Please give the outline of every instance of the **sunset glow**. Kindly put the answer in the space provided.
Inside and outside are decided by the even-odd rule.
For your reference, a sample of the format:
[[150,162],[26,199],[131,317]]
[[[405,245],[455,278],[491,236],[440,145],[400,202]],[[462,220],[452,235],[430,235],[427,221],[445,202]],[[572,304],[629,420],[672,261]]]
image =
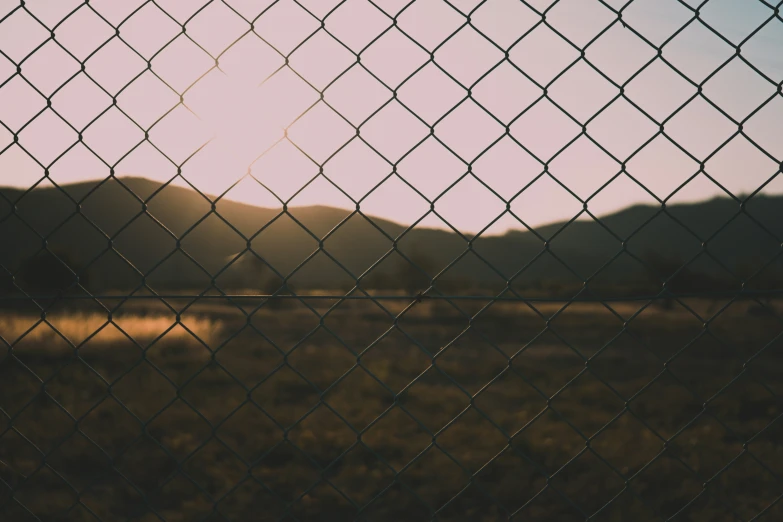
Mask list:
[[[16,10],[0,25],[0,48],[10,59],[0,58],[0,116],[4,148],[0,156],[0,184],[26,187],[43,180],[46,167],[56,184],[128,174],[195,188],[205,193],[263,206],[332,205],[410,224],[424,218],[420,225],[499,233],[514,228],[571,218],[585,208],[598,215],[636,203],[681,202],[752,191],[765,183],[767,193],[783,190],[775,175],[783,155],[780,144],[783,103],[774,83],[783,80],[783,62],[775,49],[783,45],[783,27],[760,2],[745,10],[728,1],[712,0],[700,16],[731,39],[725,41],[710,33],[684,5],[637,0],[623,14],[624,27],[606,6],[563,0],[547,11],[546,24],[535,10],[550,7],[548,2],[489,1],[465,19],[475,3],[416,2],[403,11],[400,2],[380,2],[380,9],[360,0],[347,1],[332,12],[323,5],[306,1],[305,9],[290,0],[256,3],[233,0],[200,5],[166,2],[165,13],[153,3],[90,2],[72,13],[57,2],[28,2],[30,11]],[[656,46],[678,30],[657,59]],[[731,46],[742,42],[742,60]],[[701,81],[705,98],[694,96]],[[57,27],[53,41],[47,27]],[[587,46],[582,61],[578,46]]]

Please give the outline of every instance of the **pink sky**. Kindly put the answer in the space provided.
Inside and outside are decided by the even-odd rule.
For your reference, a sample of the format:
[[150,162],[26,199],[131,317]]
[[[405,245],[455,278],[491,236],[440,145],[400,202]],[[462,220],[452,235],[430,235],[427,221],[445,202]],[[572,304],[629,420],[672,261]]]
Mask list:
[[[14,1],[0,1],[0,122],[0,185],[28,187],[40,180],[46,166],[57,183],[106,178],[112,167],[118,175],[138,175],[162,181],[171,179],[181,164],[182,176],[205,193],[219,194],[241,180],[225,197],[264,206],[281,206],[276,196],[292,205],[324,204],[352,208],[360,201],[364,212],[407,223],[420,219],[435,201],[435,210],[457,229],[480,231],[505,210],[507,201],[528,185],[511,203],[511,209],[530,225],[574,217],[586,199],[618,173],[625,160],[628,172],[662,199],[693,175],[706,157],[706,172],[734,194],[753,191],[778,172],[783,154],[783,96],[776,92],[783,76],[783,20],[760,0],[711,0],[701,11],[701,19],[727,38],[725,43],[697,20],[664,46],[662,56],[698,85],[737,51],[731,46],[741,44],[742,57],[769,79],[763,77],[737,57],[703,85],[703,92],[728,118],[699,96],[665,125],[666,134],[688,154],[660,135],[633,156],[633,152],[658,132],[658,125],[697,90],[656,56],[656,50],[616,21],[617,15],[596,0],[561,0],[546,13],[546,26],[540,22],[551,1],[475,0],[418,0],[402,11],[405,1],[329,0],[212,0],[121,0],[28,0],[23,9]],[[622,12],[625,23],[658,46],[695,16],[676,0],[636,0]],[[588,201],[588,208],[599,215],[638,202],[656,203],[654,198],[624,174]],[[671,199],[688,202],[720,194],[722,190],[702,174]],[[624,87],[627,98],[648,112],[648,118],[621,97],[594,119],[595,113],[619,94],[618,88],[652,59],[652,63]],[[737,131],[737,121],[763,152],[740,134],[713,157],[712,152]],[[522,226],[507,214],[490,231],[494,233]],[[585,52],[585,58],[551,83],[581,53],[554,32],[559,31]],[[774,179],[766,191],[783,192],[783,182]],[[446,226],[431,214],[423,225]],[[534,182],[546,164],[551,174]],[[561,112],[552,102],[569,112],[576,122]],[[266,188],[247,176],[248,169]],[[608,1],[614,9],[626,2]],[[587,136],[579,134],[587,121]]]

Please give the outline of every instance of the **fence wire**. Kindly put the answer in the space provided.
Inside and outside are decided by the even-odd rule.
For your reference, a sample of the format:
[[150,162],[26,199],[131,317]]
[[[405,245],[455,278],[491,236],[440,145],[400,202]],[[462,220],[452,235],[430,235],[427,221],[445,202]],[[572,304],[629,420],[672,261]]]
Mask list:
[[[0,88],[21,81],[45,100],[45,106],[19,125],[0,121],[10,139],[1,153],[21,149],[45,174],[23,191],[0,193],[6,204],[1,226],[19,220],[74,279],[67,292],[39,291],[22,283],[25,265],[0,267],[12,286],[0,299],[5,311],[35,310],[23,327],[0,321],[0,346],[4,346],[0,447],[0,512],[3,520],[368,520],[778,520],[783,486],[779,420],[782,413],[775,359],[783,324],[775,301],[780,289],[752,287],[746,283],[779,261],[780,252],[741,275],[708,247],[739,219],[746,219],[780,244],[777,231],[747,208],[780,174],[780,150],[769,150],[745,130],[750,119],[783,100],[783,85],[745,56],[742,48],[764,29],[782,28],[781,3],[753,0],[737,3],[765,10],[765,17],[738,43],[724,35],[703,16],[713,0],[668,2],[688,16],[657,44],[635,27],[628,14],[642,0],[585,2],[612,15],[586,42],[576,42],[550,21],[556,9],[576,9],[575,2],[414,0],[407,3],[360,0],[321,3],[302,0],[255,2],[209,0],[183,18],[183,7],[163,0],[139,2],[116,22],[105,16],[106,1],[69,2],[55,22],[42,19],[41,2],[21,1],[7,8],[0,24],[49,33],[21,56],[0,53],[14,68]],[[320,106],[330,107],[352,131],[352,138],[318,159],[288,131],[252,162],[261,161],[275,145],[285,141],[316,167],[318,173],[285,198],[250,170],[218,196],[207,195],[184,171],[209,142],[189,150],[184,161],[167,154],[156,133],[177,110],[190,111],[187,94],[212,71],[220,71],[222,58],[246,37],[256,38],[279,54],[280,64],[259,85],[291,73],[308,85],[316,100],[292,120],[292,125]],[[662,215],[673,221],[702,247],[659,280],[657,288],[616,297],[595,293],[591,284],[619,259],[629,257],[654,272],[649,260],[627,248],[634,237]],[[752,194],[736,195],[708,172],[707,163],[740,136],[778,167]],[[467,178],[500,199],[505,209],[476,234],[465,234],[438,212],[436,203]],[[660,197],[625,167],[661,138],[699,166],[666,197]],[[433,140],[464,164],[464,172],[434,199],[426,197],[397,167],[427,140]],[[505,139],[536,160],[541,172],[511,197],[504,198],[473,169],[475,164]],[[692,180],[707,177],[735,207],[733,213],[709,235],[693,229],[670,205]],[[586,140],[620,167],[588,197],[579,195],[549,167],[580,140]],[[620,235],[588,206],[619,178],[634,182],[658,207],[628,232]],[[515,212],[514,205],[540,179],[549,179],[581,205],[578,213],[547,235]],[[390,233],[362,209],[362,203],[391,178],[425,199],[430,210],[399,232]],[[328,175],[327,164],[352,142],[360,142],[388,163],[389,172],[360,199]],[[769,87],[771,93],[739,119],[708,94],[707,82],[738,61]],[[499,269],[476,247],[492,226],[507,218],[540,241],[539,253],[510,272]],[[708,32],[734,51],[698,82],[664,53],[689,27]],[[555,239],[587,217],[618,244],[587,276],[553,248]],[[704,155],[696,155],[666,129],[695,102],[707,104],[734,130]],[[663,64],[694,92],[661,118],[644,109],[626,92],[634,80]],[[590,125],[621,101],[658,130],[621,156],[590,134]],[[429,216],[439,218],[462,242],[462,252],[434,271],[398,246]],[[552,93],[557,83],[575,68],[586,66],[617,92],[587,118],[572,115]],[[221,213],[220,206],[242,182],[256,183],[279,201],[280,212],[250,235]],[[481,82],[501,67],[509,67],[534,85],[537,93],[510,117],[498,116],[473,94]],[[325,233],[311,230],[291,206],[294,196],[324,181],[356,205]],[[329,243],[352,218],[366,222],[388,241],[389,249],[359,273],[330,251]],[[513,126],[546,102],[580,131],[546,157],[514,132]],[[439,124],[470,103],[504,131],[469,157],[443,139]],[[465,93],[436,119],[424,118],[399,94],[427,68],[434,68]],[[327,90],[357,68],[386,90],[387,99],[358,122],[330,103]],[[393,104],[428,130],[397,158],[388,156],[363,133]],[[281,219],[291,219],[317,246],[284,272],[253,246]],[[202,223],[215,218],[247,246],[215,271],[189,252],[188,241]],[[144,145],[153,147],[177,173],[149,194],[137,194],[115,168]],[[176,247],[149,267],[139,267],[116,245],[121,234],[139,219],[150,219]],[[172,230],[150,210],[155,197],[177,183],[197,193],[209,210],[184,230]],[[353,57],[326,85],[296,68],[295,52],[327,34]],[[365,63],[375,44],[392,32],[427,57],[396,83]],[[618,31],[649,54],[622,82],[591,60],[591,51],[611,31]],[[77,198],[50,171],[76,146],[84,146],[110,173]],[[469,82],[439,61],[439,50],[470,32],[477,45],[493,47],[498,59]],[[111,231],[103,230],[81,207],[107,184],[120,185],[138,206],[138,213]],[[142,137],[117,158],[105,159],[84,137],[109,111],[119,111]],[[547,48],[524,48],[543,27],[576,55],[544,84],[514,58],[515,50],[546,57]],[[75,218],[83,220],[105,241],[105,248],[76,268],[51,245],[51,238]],[[153,53],[137,51],[122,32],[141,11],[154,5],[179,30]],[[184,38],[212,65],[184,86],[170,84],[157,68],[156,58]],[[174,97],[174,103],[139,123],[117,100],[145,75],[153,75]],[[43,186],[52,186],[71,203],[72,213],[43,235],[18,208]],[[25,75],[25,65],[52,44],[81,66],[48,93]],[[105,47],[121,43],[145,64],[114,88],[91,74],[90,63]],[[53,114],[77,139],[55,158],[39,158],[23,138],[25,130]],[[244,294],[224,287],[221,280],[244,255],[256,258],[282,282],[277,288]],[[514,284],[543,258],[565,270],[578,283],[566,296],[527,292]],[[373,270],[394,256],[413,266],[426,283],[412,291],[373,291],[365,284]],[[150,275],[176,256],[184,256],[207,280],[199,292],[168,292],[149,282]],[[287,284],[316,258],[326,256],[351,283],[344,291],[307,292]],[[118,293],[92,289],[83,275],[107,253],[116,256],[141,282]],[[504,282],[491,292],[453,291],[438,283],[467,256]],[[476,20],[499,3],[511,12],[522,6],[536,18],[522,33],[499,43]],[[731,276],[738,286],[674,293],[671,283],[705,257]],[[68,115],[52,101],[78,77],[106,95],[107,104],[99,113]],[[243,29],[219,47],[200,41],[189,28],[205,21],[199,16],[216,6]],[[60,41],[61,28],[71,20],[88,15],[103,27],[102,43],[85,54]],[[363,20],[383,19],[380,29],[358,47],[330,30],[330,21],[351,9]],[[458,22],[440,39],[429,26],[415,38],[401,19],[423,6]],[[144,338],[122,315],[140,301],[172,321]],[[286,30],[295,41],[279,49],[269,35],[281,4],[298,7]],[[620,341],[639,349],[608,373],[602,365]],[[234,318],[202,325],[193,319],[217,301]],[[76,317],[83,335],[54,317],[81,302],[92,311]],[[93,353],[90,345],[111,333],[117,354]],[[762,318],[752,333],[737,333],[750,315],[731,315],[746,308]],[[61,356],[27,351],[34,342],[63,347]],[[250,347],[247,359],[223,359],[240,341]],[[175,334],[191,350],[201,358],[184,355],[168,342]],[[554,361],[535,350],[541,345],[563,347]],[[222,321],[241,325],[223,337],[215,333]],[[252,365],[267,365],[254,379],[244,378]],[[136,354],[123,363],[120,344]],[[389,355],[385,364],[372,358],[380,349]],[[706,345],[699,361],[688,354]],[[590,335],[591,350],[575,334]],[[293,29],[309,27],[300,39]]]

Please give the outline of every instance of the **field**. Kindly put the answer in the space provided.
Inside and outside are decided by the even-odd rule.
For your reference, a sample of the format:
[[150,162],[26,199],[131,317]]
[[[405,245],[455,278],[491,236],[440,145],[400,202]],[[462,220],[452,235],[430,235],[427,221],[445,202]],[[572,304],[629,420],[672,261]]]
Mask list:
[[668,307],[643,302],[591,303],[535,303],[444,301],[286,300],[258,307],[259,302],[206,299],[194,304],[171,300],[172,309],[140,299],[118,306],[110,321],[98,305],[52,306],[44,322],[29,310],[0,310],[0,480],[0,521],[94,521],[294,520],[313,521],[471,520],[648,521],[783,520],[783,428],[781,424],[783,304],[686,300]]

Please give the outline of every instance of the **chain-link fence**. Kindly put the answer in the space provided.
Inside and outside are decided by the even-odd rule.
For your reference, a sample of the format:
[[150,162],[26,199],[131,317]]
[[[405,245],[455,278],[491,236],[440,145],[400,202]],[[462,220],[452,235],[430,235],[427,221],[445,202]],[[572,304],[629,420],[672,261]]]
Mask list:
[[783,21],[781,5],[763,0],[257,0],[57,0],[0,3],[0,304],[0,520],[30,520],[779,520],[783,487],[780,380],[783,201],[777,195],[783,155]]

